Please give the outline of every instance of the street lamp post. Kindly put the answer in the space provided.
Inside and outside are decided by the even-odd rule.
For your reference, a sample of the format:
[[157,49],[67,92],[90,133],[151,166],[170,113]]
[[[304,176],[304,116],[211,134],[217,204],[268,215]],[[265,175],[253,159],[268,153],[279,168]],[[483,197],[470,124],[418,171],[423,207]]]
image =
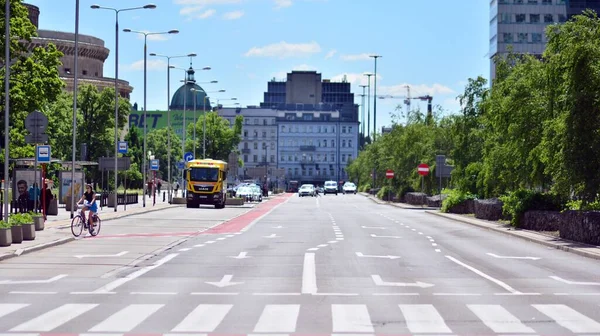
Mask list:
[[370,104],[371,90],[371,77],[374,74],[368,73],[363,74],[368,77],[368,86],[367,84],[368,91],[367,95],[368,99],[367,106],[368,106],[367,111],[367,130],[366,132],[368,137],[370,129],[370,114],[371,108]]
[[118,176],[118,162],[117,158],[118,154],[118,121],[119,107],[118,100],[119,96],[118,83],[118,67],[119,59],[118,55],[119,39],[118,41],[119,33],[119,29],[118,16],[120,12],[125,11],[129,11],[141,9],[155,9],[156,5],[152,4],[148,4],[140,7],[135,7],[120,9],[113,8],[107,7],[103,7],[96,4],[90,6],[93,9],[100,9],[111,10],[115,12],[115,145],[114,152],[115,158],[115,169],[114,173],[115,183],[115,202],[114,211],[117,212],[117,198]]
[[[144,105],[144,116],[143,120],[144,126],[144,131],[143,152],[146,153],[147,141],[147,105],[147,100],[146,102],[147,94],[147,37],[151,35],[177,34],[180,32],[177,30],[171,30],[164,32],[147,32],[137,31],[129,29],[122,30],[127,33],[133,33],[140,34],[144,36],[144,91],[143,95]],[[144,195],[145,195],[146,179],[146,169],[143,169],[143,175]],[[142,198],[143,200],[143,207],[146,207],[145,196]],[[143,166],[146,167],[146,157],[144,154],[144,159]]]
[[168,56],[154,53],[150,53],[150,56],[163,57],[167,59],[167,102],[168,130],[167,134],[168,142],[168,178],[168,199],[170,204],[172,201],[172,191],[171,166],[171,124],[170,115],[171,117],[170,108],[170,70],[171,68],[170,63],[170,59],[175,58],[190,57],[194,57],[198,54],[192,53],[186,55],[172,56]]
[[76,120],[78,85],[78,68],[79,36],[79,7],[80,1],[76,0],[75,17],[75,30],[74,53],[74,71],[73,94],[73,116],[72,125],[73,129],[72,142],[72,158],[71,181],[71,192],[70,217],[74,219],[74,209],[73,202],[75,198],[75,189],[74,191],[75,180],[76,140],[76,136],[77,120]]
[[[206,159],[206,99],[209,98],[206,94],[203,100],[203,159]],[[227,91],[223,89],[221,90],[210,92],[204,92],[207,93],[223,93]],[[209,83],[217,83],[217,81],[212,81]]]
[[373,136],[373,140],[375,140],[376,135],[377,131],[376,124],[376,119],[377,101],[376,96],[377,98],[377,59],[383,57],[380,55],[370,55],[370,57],[374,58],[374,98],[375,96],[374,103],[373,117],[374,129],[373,127],[374,132]]
[[361,96],[362,100],[361,104],[362,106],[362,115],[361,120],[362,118],[362,123],[361,127],[363,139],[362,138],[363,145],[366,138],[365,133],[365,124],[366,126],[365,119],[365,99],[366,93],[365,95],[365,90],[367,87],[367,85],[360,85],[360,86],[363,90],[363,92]]
[[10,93],[10,44],[10,9],[11,1],[5,1],[5,76],[4,80],[5,90],[4,123],[5,121],[4,130],[4,142],[5,140],[4,149],[4,201],[3,220],[8,224],[9,206],[9,195],[8,191],[9,179],[9,127]]

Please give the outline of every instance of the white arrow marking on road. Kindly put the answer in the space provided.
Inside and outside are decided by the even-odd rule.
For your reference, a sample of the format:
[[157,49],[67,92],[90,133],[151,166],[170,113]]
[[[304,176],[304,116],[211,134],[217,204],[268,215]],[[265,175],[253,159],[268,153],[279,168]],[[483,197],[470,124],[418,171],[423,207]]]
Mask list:
[[536,257],[522,257],[506,256],[502,256],[491,253],[486,253],[486,254],[496,258],[505,259],[521,259],[538,260],[542,258]]
[[359,257],[376,258],[391,259],[395,259],[402,258],[399,256],[393,256],[389,255],[385,256],[367,255],[364,255],[364,254],[360,252],[356,252],[356,255]]
[[583,285],[596,286],[600,286],[600,283],[596,282],[581,282],[566,280],[561,278],[557,276],[550,276],[552,279],[565,283],[573,285]]
[[82,258],[86,258],[95,257],[97,258],[102,257],[119,257],[124,255],[128,253],[130,251],[125,251],[112,255],[76,255],[75,257],[80,259]]
[[247,256],[247,253],[249,252],[240,252],[238,256],[231,256],[228,258],[240,259],[249,258],[251,258]]
[[414,283],[410,283],[388,282],[384,282],[380,276],[378,275],[370,275],[377,286],[384,286],[405,287],[414,287],[427,288],[435,286],[432,284],[422,282],[418,281]]
[[402,237],[396,236],[378,236],[374,234],[371,234],[371,237],[378,238],[390,238],[399,239]]
[[375,227],[361,226],[362,228],[367,229],[380,229],[384,230],[387,228],[383,227]]
[[275,235],[277,234],[272,234],[269,236],[264,236],[264,238],[276,238],[279,237]]
[[220,288],[241,284],[243,284],[243,282],[231,282],[233,275],[226,275],[218,282],[205,282],[205,283],[216,286]]
[[21,280],[23,281],[15,280],[6,280],[0,281],[0,284],[44,284],[51,283],[68,276],[67,274],[62,274],[52,278],[44,280]]

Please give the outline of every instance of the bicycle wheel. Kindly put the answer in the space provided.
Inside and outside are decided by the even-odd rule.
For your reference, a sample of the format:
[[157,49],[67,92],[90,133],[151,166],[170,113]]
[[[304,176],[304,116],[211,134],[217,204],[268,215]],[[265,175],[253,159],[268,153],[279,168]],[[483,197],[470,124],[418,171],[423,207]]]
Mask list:
[[95,216],[94,221],[94,229],[92,234],[90,235],[95,236],[96,236],[99,234],[101,227],[101,219],[97,216]]
[[79,214],[72,219],[71,228],[72,233],[75,237],[79,237],[83,231],[83,229],[84,227],[82,218]]

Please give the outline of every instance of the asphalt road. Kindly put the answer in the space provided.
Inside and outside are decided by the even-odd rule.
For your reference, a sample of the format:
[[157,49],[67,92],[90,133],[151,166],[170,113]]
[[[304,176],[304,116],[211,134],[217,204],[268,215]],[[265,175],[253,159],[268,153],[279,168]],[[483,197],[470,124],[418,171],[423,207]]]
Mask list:
[[[413,334],[458,335],[488,334],[511,335],[600,335],[600,265],[597,261],[428,214],[420,210],[407,210],[374,203],[359,195],[329,195],[317,198],[278,198],[203,234],[173,236],[178,232],[195,231],[244,212],[237,209],[174,209],[115,221],[103,228],[104,238],[83,240],[0,263],[0,334],[199,334]],[[159,232],[170,232],[171,236],[117,237],[120,226],[136,226],[144,233],[149,222]],[[76,258],[83,253],[106,256]],[[134,267],[127,267],[137,255],[139,261]],[[163,247],[179,242],[169,250]]]

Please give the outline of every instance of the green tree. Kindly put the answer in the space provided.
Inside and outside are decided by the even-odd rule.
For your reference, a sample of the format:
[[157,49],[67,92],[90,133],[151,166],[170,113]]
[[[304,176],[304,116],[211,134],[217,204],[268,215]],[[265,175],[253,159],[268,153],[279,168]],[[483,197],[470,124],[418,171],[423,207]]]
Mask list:
[[[197,157],[201,157],[203,152],[203,128],[204,118],[206,118],[206,158],[227,161],[230,155],[237,147],[241,140],[243,117],[238,115],[233,125],[229,124],[228,120],[221,117],[215,112],[210,112],[199,118],[195,125],[191,124],[187,129],[186,150],[193,152],[194,146],[196,146]],[[194,144],[192,135],[194,125],[196,128],[196,144]]]
[[[160,128],[147,133],[147,147],[149,151],[151,151],[155,158],[159,160],[159,171],[156,175],[165,180],[168,178],[168,138],[169,129],[165,128]],[[178,137],[173,128],[170,129],[171,143],[171,173],[172,179],[177,176],[177,162],[181,160],[183,156],[181,149],[177,144],[181,142],[180,138]],[[149,162],[147,166],[149,167]]]
[[[34,147],[25,143],[25,134],[24,121],[27,114],[35,110],[46,112],[47,105],[55,100],[65,85],[59,77],[58,69],[62,54],[52,43],[45,47],[36,47],[30,54],[27,49],[27,43],[31,42],[31,38],[36,36],[36,27],[29,21],[27,9],[22,5],[20,0],[10,0],[11,13],[10,49],[11,60],[10,75],[10,154],[11,158],[22,157],[31,157],[34,153]],[[0,0],[0,35],[5,36],[5,28],[4,18],[5,0]],[[2,92],[4,91],[5,70],[3,66],[0,73]],[[1,39],[0,46],[4,51],[6,39]],[[3,117],[0,126],[3,139],[4,121]],[[0,58],[0,63],[5,64],[4,53]],[[0,99],[1,105],[5,106],[4,95]],[[2,155],[0,161],[3,162],[4,155]]]

